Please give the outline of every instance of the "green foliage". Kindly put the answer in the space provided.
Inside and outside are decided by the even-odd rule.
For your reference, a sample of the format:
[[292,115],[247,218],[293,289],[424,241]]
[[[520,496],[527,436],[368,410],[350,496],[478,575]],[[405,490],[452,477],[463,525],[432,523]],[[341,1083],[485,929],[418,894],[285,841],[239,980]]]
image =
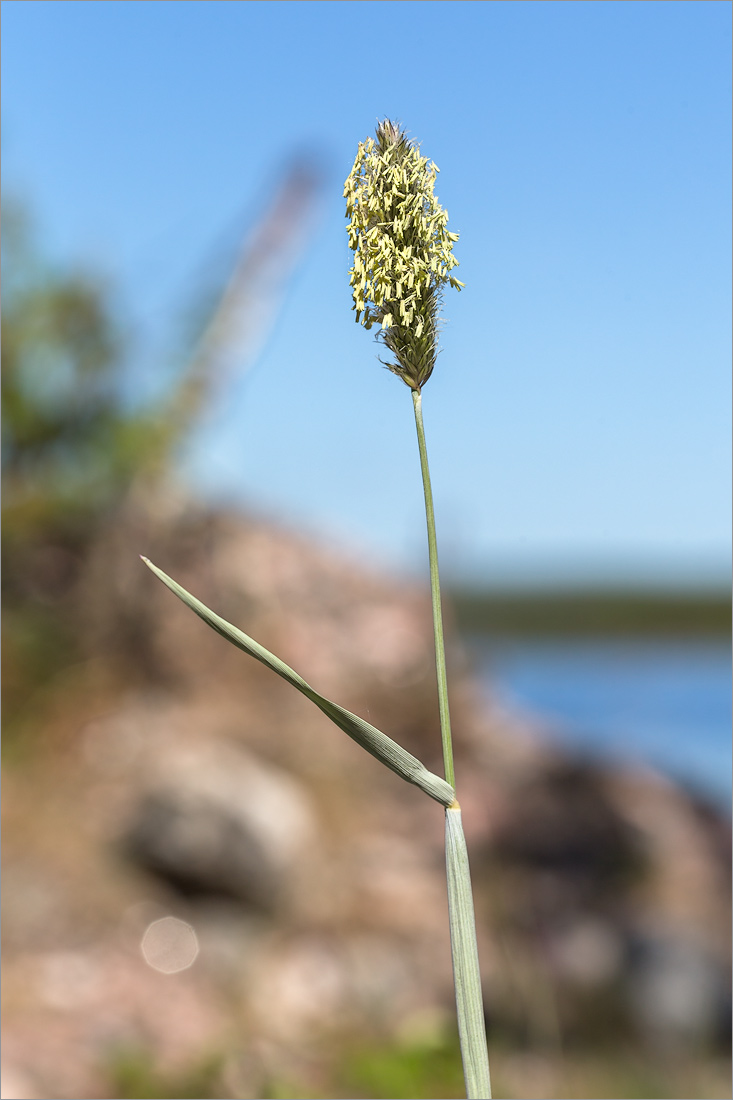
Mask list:
[[157,1069],[150,1054],[141,1050],[131,1050],[120,1053],[112,1059],[108,1072],[113,1091],[112,1095],[119,1100],[205,1100],[215,1100],[223,1095],[219,1081],[221,1062],[219,1057],[213,1056],[198,1062],[183,1071],[175,1073],[166,1073]]
[[406,1098],[418,1100],[439,1096],[446,1099],[464,1096],[464,1084],[459,1045],[456,1039],[432,1044],[365,1046],[352,1051],[342,1071],[343,1082],[353,1096],[383,1100]]
[[269,1100],[311,1100],[348,1097],[357,1100],[428,1100],[437,1096],[449,1100],[465,1095],[458,1036],[446,1037],[437,1036],[420,1042],[388,1041],[378,1039],[344,1040],[334,1051],[325,1075],[321,1066],[316,1080],[278,1078],[269,1080],[258,1094]]

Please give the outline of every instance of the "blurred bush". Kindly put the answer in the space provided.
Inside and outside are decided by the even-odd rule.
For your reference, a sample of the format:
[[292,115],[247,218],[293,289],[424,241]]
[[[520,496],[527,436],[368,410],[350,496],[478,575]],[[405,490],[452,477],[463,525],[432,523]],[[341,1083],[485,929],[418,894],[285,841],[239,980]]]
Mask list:
[[74,619],[69,603],[87,552],[105,518],[119,502],[135,471],[161,443],[163,419],[153,411],[134,412],[123,402],[121,376],[125,363],[125,340],[107,288],[88,273],[53,270],[39,255],[26,209],[16,202],[6,210],[2,253],[5,288],[2,328],[4,367],[2,378],[4,494],[3,562],[5,717],[12,723],[39,688],[79,657]]

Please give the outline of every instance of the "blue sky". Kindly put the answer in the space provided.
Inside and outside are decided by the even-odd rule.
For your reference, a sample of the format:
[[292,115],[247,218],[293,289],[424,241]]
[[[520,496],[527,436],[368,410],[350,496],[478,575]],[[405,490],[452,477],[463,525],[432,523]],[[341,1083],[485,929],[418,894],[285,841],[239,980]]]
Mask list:
[[379,366],[372,336],[353,323],[341,188],[357,146],[383,115],[400,120],[441,168],[436,192],[450,214],[465,292],[446,296],[442,356],[423,397],[443,555],[447,566],[497,580],[711,579],[727,570],[730,523],[730,140],[730,4],[719,2],[461,2],[310,1],[3,2],[4,189],[25,195],[36,214],[45,249],[59,261],[92,265],[114,286],[133,341],[130,383],[146,385],[169,369],[192,303],[208,279],[207,262],[238,220],[255,221],[293,150],[310,149],[322,162],[323,182],[308,247],[286,293],[275,328],[253,370],[233,379],[185,458],[186,473],[201,491],[301,524],[400,568],[424,568],[422,501],[409,391]]

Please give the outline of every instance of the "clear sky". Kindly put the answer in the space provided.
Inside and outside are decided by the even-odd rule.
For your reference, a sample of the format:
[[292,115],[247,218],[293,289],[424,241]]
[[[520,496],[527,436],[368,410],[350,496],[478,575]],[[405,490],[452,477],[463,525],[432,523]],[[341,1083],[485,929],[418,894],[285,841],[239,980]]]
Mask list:
[[446,296],[442,355],[423,398],[445,563],[498,579],[697,578],[720,576],[727,568],[730,521],[730,4],[717,1],[566,2],[219,0],[88,2],[6,0],[2,5],[5,188],[29,199],[48,250],[61,262],[81,259],[102,271],[116,290],[135,344],[130,377],[137,380],[170,358],[211,252],[243,214],[255,220],[284,162],[295,149],[311,148],[324,164],[318,219],[269,341],[253,370],[233,381],[188,455],[187,470],[200,488],[343,540],[400,567],[423,568],[425,557],[419,473],[409,390],[379,366],[373,336],[354,324],[350,304],[342,185],[360,141],[383,115],[400,120],[441,168],[436,193],[449,212],[465,291]]

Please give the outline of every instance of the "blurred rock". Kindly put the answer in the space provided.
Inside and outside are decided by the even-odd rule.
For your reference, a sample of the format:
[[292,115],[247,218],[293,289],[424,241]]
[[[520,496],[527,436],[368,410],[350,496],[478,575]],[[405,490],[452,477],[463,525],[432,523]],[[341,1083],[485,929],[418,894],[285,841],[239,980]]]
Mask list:
[[187,895],[207,894],[229,896],[271,913],[287,893],[297,866],[317,843],[315,821],[305,790],[290,776],[259,761],[239,747],[209,742],[193,747],[170,745],[155,758],[153,775],[148,775],[124,840],[133,859]]
[[698,1044],[717,1032],[726,1014],[729,994],[718,964],[707,947],[690,938],[664,936],[661,932],[638,944],[638,956],[631,979],[633,1010],[644,1032],[655,1042],[663,1046],[678,1047],[680,1043]]

